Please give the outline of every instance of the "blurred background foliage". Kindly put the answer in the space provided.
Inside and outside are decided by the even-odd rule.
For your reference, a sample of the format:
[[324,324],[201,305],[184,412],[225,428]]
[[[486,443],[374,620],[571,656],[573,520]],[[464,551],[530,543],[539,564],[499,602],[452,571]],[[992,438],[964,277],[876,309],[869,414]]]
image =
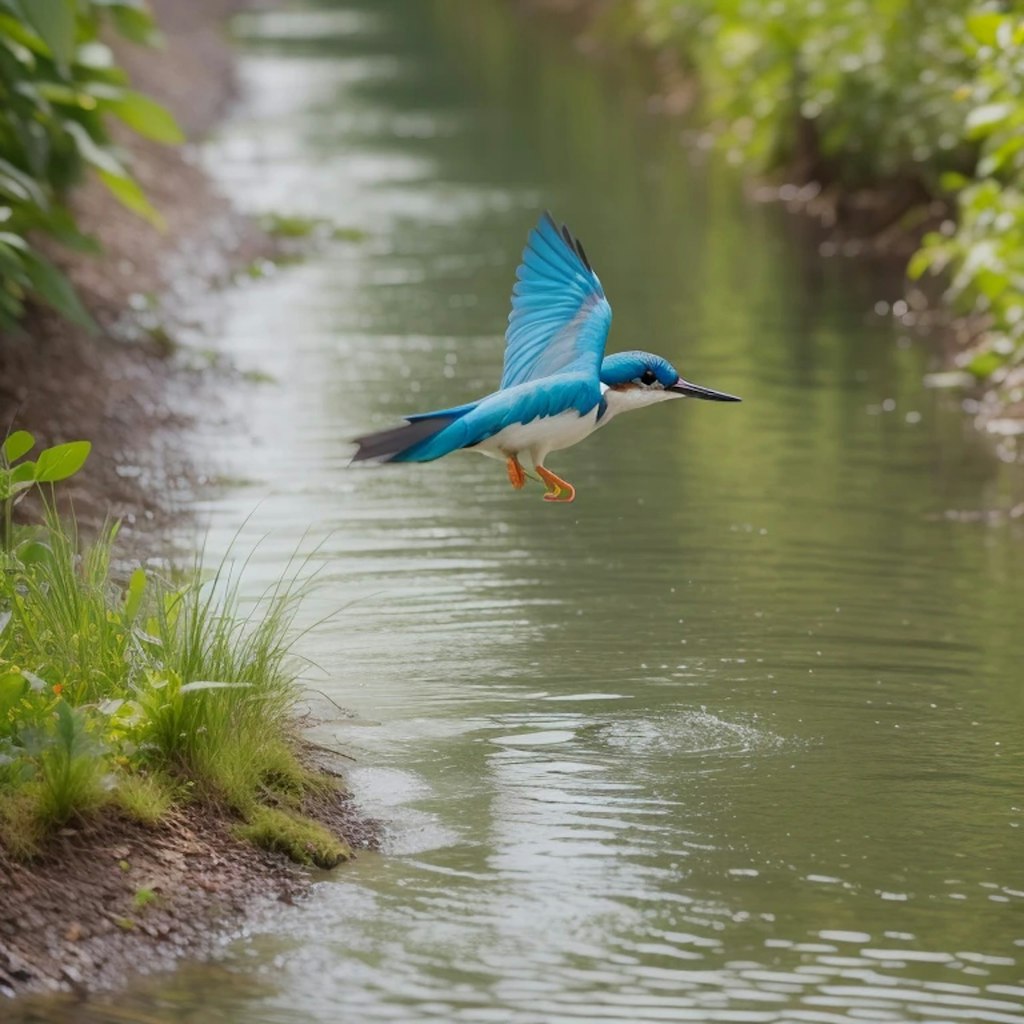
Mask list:
[[606,8],[604,31],[675,51],[700,83],[705,114],[730,158],[760,171],[785,170],[849,189],[907,186],[924,201],[937,195],[950,199],[958,216],[927,236],[907,268],[911,278],[943,271],[949,282],[947,297],[959,313],[979,315],[986,329],[967,366],[979,377],[999,380],[1024,362],[1024,62],[1024,5],[1019,2],[970,3],[964,0],[634,0]]
[[66,201],[69,190],[87,169],[93,169],[122,204],[155,224],[162,223],[111,140],[105,118],[111,115],[146,137],[168,143],[181,142],[181,134],[172,116],[153,100],[131,89],[109,46],[103,40],[108,26],[137,43],[158,42],[155,26],[142,0],[0,0],[0,330],[16,324],[30,298],[49,304],[76,323],[91,326],[91,319],[67,279],[41,251],[38,242],[46,236],[77,250],[96,249],[95,242],[81,232]]

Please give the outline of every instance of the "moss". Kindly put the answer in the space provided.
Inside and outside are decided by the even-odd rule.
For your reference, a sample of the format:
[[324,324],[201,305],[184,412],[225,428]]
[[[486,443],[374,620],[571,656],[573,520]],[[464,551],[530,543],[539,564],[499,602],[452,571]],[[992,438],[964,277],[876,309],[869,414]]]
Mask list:
[[245,824],[237,827],[236,832],[240,837],[264,849],[283,853],[296,863],[330,869],[351,858],[352,852],[348,844],[311,819],[297,813],[263,806],[256,809]]

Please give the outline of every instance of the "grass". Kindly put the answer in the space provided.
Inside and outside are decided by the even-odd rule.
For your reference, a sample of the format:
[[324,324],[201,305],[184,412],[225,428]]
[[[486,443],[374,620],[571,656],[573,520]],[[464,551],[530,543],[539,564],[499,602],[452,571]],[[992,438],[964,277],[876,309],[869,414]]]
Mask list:
[[291,716],[297,691],[289,637],[301,584],[293,577],[270,590],[249,614],[241,611],[237,577],[224,564],[209,574],[198,564],[181,580],[138,568],[126,575],[115,566],[116,524],[105,529],[94,543],[83,549],[74,527],[49,514],[42,529],[16,531],[0,581],[0,843],[18,858],[39,854],[53,831],[105,808],[114,808],[131,819],[155,827],[185,800],[213,805],[247,824],[242,833],[262,846],[282,850],[304,863],[337,863],[344,855],[343,845],[299,812],[303,797],[323,783],[302,764]]
[[296,862],[330,869],[350,858],[351,851],[347,844],[333,835],[321,825],[295,812],[263,806],[259,808],[252,814],[248,823],[235,830],[239,836],[265,849],[283,853]]

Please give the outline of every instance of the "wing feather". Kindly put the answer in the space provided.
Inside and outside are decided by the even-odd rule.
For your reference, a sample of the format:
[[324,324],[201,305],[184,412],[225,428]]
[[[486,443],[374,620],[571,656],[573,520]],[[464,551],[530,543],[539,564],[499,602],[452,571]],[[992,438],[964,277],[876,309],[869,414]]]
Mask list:
[[593,271],[581,245],[564,225],[560,229],[549,213],[545,213],[530,234],[517,272],[508,327],[501,389],[557,373],[582,372],[597,378],[611,321],[611,310],[599,279]]

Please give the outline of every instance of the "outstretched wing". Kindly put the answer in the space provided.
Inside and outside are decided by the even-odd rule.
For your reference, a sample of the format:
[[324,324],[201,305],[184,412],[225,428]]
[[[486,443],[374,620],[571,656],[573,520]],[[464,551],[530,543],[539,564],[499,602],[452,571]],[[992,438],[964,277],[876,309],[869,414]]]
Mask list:
[[501,383],[502,389],[557,373],[580,370],[598,376],[613,313],[599,279],[592,269],[581,244],[564,225],[559,229],[550,213],[545,213],[528,237],[513,292]]

